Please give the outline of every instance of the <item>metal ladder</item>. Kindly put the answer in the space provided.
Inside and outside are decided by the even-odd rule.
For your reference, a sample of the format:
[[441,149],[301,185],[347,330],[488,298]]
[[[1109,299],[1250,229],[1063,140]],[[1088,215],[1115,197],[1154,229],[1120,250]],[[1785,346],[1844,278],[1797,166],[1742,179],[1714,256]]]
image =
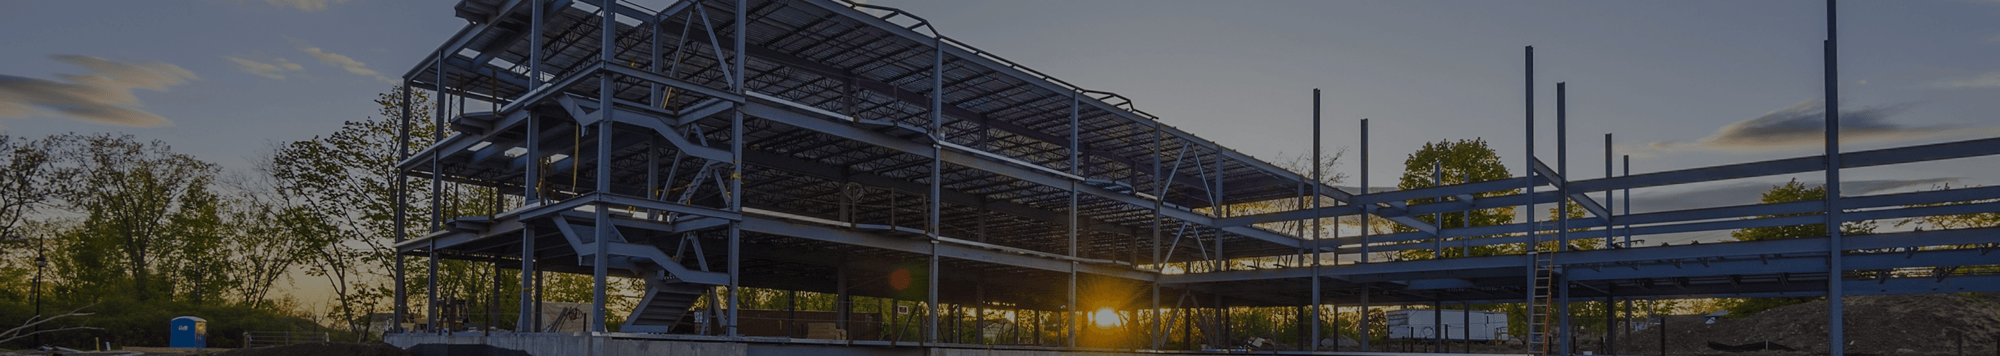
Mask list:
[[1527,324],[1528,322],[1527,341],[1530,355],[1549,355],[1554,335],[1550,330],[1550,325],[1554,323],[1555,307],[1553,300],[1556,290],[1555,280],[1556,268],[1554,260],[1555,252],[1530,251],[1529,256],[1532,261],[1530,265],[1529,301],[1526,310]]

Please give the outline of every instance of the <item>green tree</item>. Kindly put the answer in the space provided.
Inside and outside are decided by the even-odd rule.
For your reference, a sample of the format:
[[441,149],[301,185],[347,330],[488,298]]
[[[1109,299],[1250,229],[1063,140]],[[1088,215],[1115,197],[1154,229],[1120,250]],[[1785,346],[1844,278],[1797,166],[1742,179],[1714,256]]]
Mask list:
[[[1510,178],[1510,174],[1500,160],[1500,156],[1481,139],[1430,142],[1405,159],[1405,171],[1398,181],[1398,189],[1406,190],[1434,187],[1434,180],[1440,180],[1446,185],[1460,184]],[[1504,207],[1443,214],[1439,216],[1425,215],[1412,216],[1416,219],[1448,229],[1506,224],[1513,222],[1515,211],[1513,207]],[[1521,247],[1513,245],[1487,245],[1471,247],[1471,256],[1484,256],[1519,252]],[[1434,252],[1429,249],[1411,249],[1396,253],[1400,259],[1430,259]],[[1518,189],[1475,193],[1475,198],[1493,197],[1519,193]],[[1441,254],[1445,257],[1464,257],[1464,249],[1448,248]],[[1438,202],[1438,198],[1422,198],[1407,201],[1412,205]],[[1395,232],[1416,231],[1405,226],[1392,225]],[[1433,175],[1437,165],[1442,165],[1442,175]],[[1455,244],[1447,240],[1446,246]]]
[[[1973,228],[2000,227],[2000,212],[1977,213],[1925,216],[1904,220],[1896,223],[1896,227],[1911,226],[1920,229],[1960,229]],[[1942,206],[1999,202],[2000,199],[1984,199],[1986,200],[1963,201],[1918,205],[1908,207]],[[1952,190],[1951,185],[1937,186],[1935,190]]]
[[[67,208],[85,216],[75,237],[90,241],[90,247],[105,248],[119,254],[120,261],[100,265],[118,269],[130,278],[132,296],[143,301],[171,292],[169,286],[157,283],[155,274],[164,272],[157,263],[176,262],[183,252],[173,249],[186,235],[200,228],[189,224],[205,223],[197,216],[210,206],[208,188],[219,168],[212,164],[172,151],[163,141],[142,142],[131,136],[65,134],[50,137],[53,190]],[[91,251],[71,251],[78,253],[95,253]]]
[[[1731,236],[1738,241],[1753,241],[1826,236],[1826,224],[1817,224],[1745,228],[1731,232]],[[1742,317],[1752,315],[1769,309],[1821,299],[1817,296],[1808,298],[1733,298],[1721,299],[1718,304],[1730,313],[1731,317]],[[1761,202],[1765,204],[1804,201],[1823,200],[1827,192],[1823,186],[1811,186],[1801,183],[1794,179],[1784,184],[1775,186],[1761,196]],[[1843,235],[1855,235],[1872,234],[1877,226],[1873,221],[1843,222],[1841,229]],[[1757,219],[1810,215],[1807,213],[1760,216]]]

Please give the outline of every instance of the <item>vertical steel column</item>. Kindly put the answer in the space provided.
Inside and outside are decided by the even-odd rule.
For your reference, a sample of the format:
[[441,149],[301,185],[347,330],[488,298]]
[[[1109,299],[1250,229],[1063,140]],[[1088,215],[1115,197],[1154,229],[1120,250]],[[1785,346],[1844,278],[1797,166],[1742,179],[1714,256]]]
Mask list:
[[1825,194],[1826,228],[1829,239],[1828,274],[1828,326],[1830,355],[1844,355],[1843,272],[1843,248],[1839,201],[1840,197],[1839,114],[1838,86],[1837,5],[1835,0],[1827,0],[1827,38],[1824,42],[1825,128],[1826,173]]
[[[1623,210],[1624,214],[1628,215],[1632,214],[1630,206],[1632,200],[1630,194],[1630,188],[1624,189]],[[1627,325],[1629,329],[1631,315],[1633,311],[1632,301],[1629,297],[1625,299],[1624,307],[1626,315]],[[1623,244],[1626,248],[1632,247],[1630,226],[1629,222],[1624,228],[1625,235],[1625,240]],[[1623,155],[1623,176],[1630,176],[1630,155]],[[1607,239],[1613,238],[1613,235],[1607,234]]]
[[[1558,204],[1558,251],[1566,252],[1570,249],[1568,236],[1569,230],[1569,215],[1571,200],[1569,196],[1566,147],[1566,82],[1558,82],[1557,87],[1557,157],[1557,174],[1563,181],[1557,185],[1559,199]],[[1560,354],[1571,355],[1575,334],[1571,327],[1569,307],[1569,294],[1570,284],[1567,280],[1565,272],[1558,263],[1555,278],[1559,283],[1557,290],[1560,296],[1558,306],[1558,311],[1561,341]]]
[[[407,281],[405,259],[401,254],[394,254],[394,303],[392,320],[389,329],[394,332],[407,332],[402,327],[402,323],[408,318],[406,285]],[[392,192],[395,201],[394,208],[395,239],[398,244],[407,240],[407,210],[408,188],[407,169],[397,168],[395,173],[391,178],[396,180],[395,188]],[[412,116],[412,80],[405,79],[399,89],[401,98],[400,120],[398,126],[398,163],[410,157],[410,127]]]
[[[1068,311],[1063,319],[1066,324],[1065,333],[1069,334],[1065,341],[1068,347],[1078,346],[1082,326],[1077,321],[1079,308],[1077,304],[1077,262],[1073,260],[1069,264],[1069,282]],[[1070,143],[1069,150],[1070,172],[1075,175],[1080,175],[1079,158],[1080,142],[1078,126],[1080,122],[1080,92],[1072,91],[1072,110],[1070,118]],[[1068,234],[1069,256],[1073,258],[1078,256],[1078,227],[1079,221],[1078,208],[1079,200],[1076,180],[1072,179],[1069,183],[1069,219]]]
[[975,330],[974,335],[974,343],[981,344],[988,343],[983,332],[984,329],[982,325],[985,315],[985,307],[983,273],[979,278],[980,282],[975,284],[975,299],[973,325]]
[[[1358,315],[1357,327],[1360,338],[1359,342],[1362,352],[1370,351],[1370,331],[1368,327],[1372,290],[1370,282],[1363,282],[1361,296],[1361,304]],[[1365,199],[1356,199],[1363,203],[1362,211],[1359,216],[1361,223],[1361,255],[1358,263],[1365,264],[1370,263],[1369,245],[1371,222],[1370,214],[1374,209],[1376,203]],[[1364,196],[1369,196],[1369,132],[1368,119],[1364,118],[1361,122],[1361,142],[1360,193]]]
[[[727,336],[739,336],[739,330],[741,279],[741,221],[736,221],[729,224],[728,251],[729,297],[728,304],[729,310]],[[744,158],[744,133],[745,127],[742,103],[736,103],[732,114],[731,125],[731,134],[732,172],[730,179],[729,211],[740,213],[743,209],[742,201],[743,193],[742,181]],[[735,16],[733,37],[735,58],[732,73],[733,87],[739,95],[748,95],[746,65],[748,55],[746,51],[748,0],[737,0],[734,9]]]
[[941,226],[941,187],[942,145],[946,137],[942,127],[943,118],[942,105],[944,91],[942,82],[944,57],[942,36],[934,33],[934,58],[932,75],[931,116],[930,134],[932,139],[933,159],[931,166],[930,189],[927,231],[932,252],[929,263],[928,284],[928,311],[926,315],[927,333],[927,341],[938,342],[938,322],[939,259],[937,247]]
[[1322,288],[1320,274],[1320,258],[1322,250],[1319,245],[1322,229],[1321,207],[1322,199],[1320,187],[1323,183],[1321,148],[1321,90],[1316,87],[1313,91],[1312,159],[1311,206],[1314,212],[1314,218],[1311,225],[1312,248],[1310,252],[1312,277],[1310,285],[1311,320],[1310,329],[1310,340],[1306,341],[1308,351],[1316,351],[1321,337],[1320,323],[1321,319],[1320,312],[1322,301]]
[[[608,206],[595,206],[595,249],[593,259],[593,311],[587,331],[594,332],[606,332],[606,313],[609,255],[610,238],[614,233]],[[611,151],[615,124],[612,120],[614,77],[610,72],[604,72],[600,74],[599,112],[602,117],[597,124],[596,180],[595,191],[600,196],[611,193]],[[615,2],[605,2],[602,9],[601,42],[601,56],[599,60],[605,63],[614,63],[615,37],[617,28]]]
[[[1444,236],[1442,232],[1445,227],[1441,212],[1439,213],[1434,213],[1432,223],[1436,226],[1438,233],[1432,235],[1434,244],[1433,253],[1433,259],[1441,259],[1444,248]],[[1442,160],[1434,161],[1433,180],[1433,187],[1442,187]],[[1434,202],[1442,202],[1444,197],[1440,196],[1434,199]]]
[[[1534,110],[1534,50],[1533,46],[1528,46],[1525,51],[1526,69],[1525,107],[1526,112],[1525,116],[1526,138],[1524,158],[1524,176],[1528,178],[1523,196],[1528,198],[1524,206],[1526,212],[1528,251],[1535,251],[1539,249],[1536,233],[1537,227],[1535,223],[1533,194],[1537,183],[1534,178],[1537,175],[1535,171]],[[1530,309],[1532,309],[1533,286],[1529,285]],[[1533,281],[1534,276],[1530,275],[1529,281]]]
[[[516,330],[524,332],[532,331],[539,327],[534,322],[534,306],[539,302],[533,292],[535,272],[535,241],[536,233],[533,225],[524,223],[521,254],[519,311]],[[535,204],[541,200],[539,192],[541,156],[540,146],[541,136],[538,116],[530,111],[525,122],[526,130],[526,151],[522,157],[525,161],[523,193],[524,204]],[[528,31],[530,40],[529,83],[526,92],[531,92],[540,86],[540,50],[542,14],[541,0],[529,1],[531,20]]]
[[[1540,250],[1536,233],[1538,229],[1534,212],[1535,204],[1533,196],[1536,185],[1534,126],[1534,81],[1533,46],[1527,46],[1525,50],[1525,133],[1524,176],[1528,178],[1523,196],[1528,198],[1523,207],[1527,225],[1525,250],[1532,256]],[[1534,352],[1536,316],[1537,270],[1539,262],[1530,257],[1530,264],[1538,264],[1526,269],[1525,308],[1526,324],[1528,328],[1526,344],[1530,345],[1529,352]]]
[[[1615,329],[1616,299],[1615,294],[1606,296],[1605,353],[1609,355],[1615,355],[1616,327]],[[1604,138],[1604,178],[1613,178],[1613,137],[1612,133],[1605,133]],[[1616,214],[1614,213],[1609,216],[1601,217],[1605,221],[1604,228],[1605,232],[1603,244],[1603,249],[1614,249],[1613,239],[1615,232],[1611,221]],[[1606,190],[1604,193],[1605,207],[1606,212],[1615,212],[1615,198],[1612,190]],[[1607,292],[1615,288],[1615,282],[1607,287]]]
[[1442,306],[1441,301],[1434,299],[1432,305],[1433,317],[1432,332],[1435,342],[1437,350],[1442,350],[1444,345],[1445,334],[1449,330],[1443,329],[1444,325],[1442,321]]
[[[441,143],[443,136],[444,121],[447,114],[447,94],[445,82],[446,75],[444,57],[451,54],[439,52],[436,61],[437,75],[434,85],[437,103],[436,107],[437,113],[433,119],[433,145]],[[427,310],[427,331],[437,331],[438,312],[437,303],[438,262],[434,240],[427,248],[429,270],[427,282],[428,300],[426,304]],[[432,211],[429,231],[434,232],[440,230],[443,211],[442,192],[443,188],[438,152],[432,152],[431,203],[430,207]]]
[[[1631,195],[1631,190],[1629,186],[1623,190],[1623,212],[1628,215],[1632,214],[1631,207],[1632,198]],[[1632,233],[1629,221],[1623,228],[1625,237],[1623,244],[1628,248],[1632,247]],[[1630,177],[1630,155],[1622,155],[1622,176]]]
[[850,322],[852,311],[852,302],[849,290],[850,284],[849,280],[850,276],[849,271],[850,269],[844,260],[841,265],[836,270],[836,296],[835,307],[837,327],[843,330],[850,330]]
[[[664,55],[661,51],[663,48],[661,44],[663,17],[669,14],[655,14],[650,21],[644,21],[651,23],[650,30],[651,39],[648,51],[650,55],[649,72],[655,74],[661,73],[661,64],[664,59]],[[656,82],[648,82],[649,89],[646,104],[656,108],[665,108],[665,104],[662,85]],[[649,196],[655,185],[650,184],[641,191]],[[648,211],[649,218],[656,212]]]
[[1161,230],[1162,226],[1161,219],[1164,196],[1164,189],[1167,183],[1161,180],[1161,162],[1163,158],[1162,135],[1159,122],[1155,120],[1152,127],[1153,131],[1153,164],[1151,177],[1155,191],[1152,217],[1152,262],[1156,271],[1152,287],[1152,308],[1154,328],[1151,349],[1162,349],[1167,338],[1165,320],[1160,304],[1161,279],[1165,268],[1161,253],[1160,246],[1162,241]]
[[[1603,242],[1603,249],[1609,249],[1614,248],[1613,238],[1615,233],[1614,227],[1611,221],[1615,216],[1616,202],[1613,191],[1607,189],[1604,193],[1604,207],[1607,212],[1613,212],[1612,216],[1601,217],[1605,220],[1604,228],[1606,231],[1605,238]],[[1604,168],[1604,178],[1613,178],[1614,158],[1612,141],[1614,136],[1610,133],[1606,133],[1604,137],[1605,141]]]

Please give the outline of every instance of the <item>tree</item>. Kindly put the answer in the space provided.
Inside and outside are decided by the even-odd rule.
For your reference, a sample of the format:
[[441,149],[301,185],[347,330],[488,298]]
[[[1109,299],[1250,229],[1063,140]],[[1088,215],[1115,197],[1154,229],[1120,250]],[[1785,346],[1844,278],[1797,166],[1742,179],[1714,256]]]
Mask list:
[[4,167],[4,171],[0,171],[0,244],[25,238],[15,231],[37,207],[49,198],[49,194],[44,174],[49,157],[42,141],[33,141],[11,136],[0,134],[0,167]]
[[[1919,229],[1960,229],[1973,228],[2000,227],[2000,212],[1977,213],[1925,216],[1904,220],[1896,223],[1896,227],[1913,226]],[[1983,200],[1950,202],[1910,206],[1908,207],[1942,206],[1972,204],[2000,202],[2000,199],[1987,199]],[[1937,186],[1935,190],[1952,190],[1951,185]]]
[[[401,154],[401,127],[396,119],[349,121],[333,134],[281,145],[260,170],[269,176],[277,196],[273,202],[277,211],[291,215],[292,222],[281,228],[310,236],[312,260],[305,265],[307,274],[326,279],[334,295],[328,317],[346,325],[380,309],[383,300],[392,295],[392,288],[380,282],[410,283],[388,279],[397,254],[391,245],[398,230],[429,226],[428,214],[413,213],[407,226],[397,226],[394,221],[395,193],[399,178],[414,188],[425,182],[398,175],[395,165]],[[396,87],[376,98],[380,117],[389,118],[400,117],[407,108],[410,115],[410,147],[424,147],[432,144],[431,102],[424,92],[414,91],[413,107],[405,108],[399,95],[403,88]],[[413,203],[409,211],[419,212],[429,205],[428,191],[412,188],[405,200]]]
[[[1817,224],[1745,228],[1731,232],[1731,236],[1738,241],[1755,241],[1826,236],[1826,224]],[[1719,301],[1720,306],[1729,311],[1731,317],[1744,317],[1773,308],[1821,299],[1817,296],[1808,298],[1728,298]],[[1809,186],[1794,179],[1784,184],[1775,186],[1761,196],[1761,202],[1766,204],[1802,201],[1821,200],[1825,198],[1827,192],[1823,186]],[[1855,235],[1872,234],[1876,226],[1873,221],[1843,222],[1841,229],[1843,235]],[[1811,215],[1808,213],[1761,216],[1756,219]]]
[[[1745,228],[1730,232],[1731,236],[1739,241],[1754,241],[1808,237],[1819,237],[1826,236],[1826,225],[1821,224]],[[1784,184],[1775,186],[1761,196],[1761,202],[1766,204],[1817,200],[1825,199],[1826,189],[1822,186],[1808,186],[1794,179]],[[1841,228],[1844,235],[1872,234],[1876,226],[1873,221],[1844,222]],[[1756,219],[1812,215],[1814,213],[1798,213],[1762,216]]]
[[152,282],[162,259],[179,257],[181,251],[171,249],[178,234],[188,233],[197,218],[188,214],[202,214],[208,201],[207,189],[218,169],[214,165],[183,154],[175,153],[162,141],[142,142],[131,136],[65,134],[49,137],[53,193],[71,210],[85,215],[75,237],[96,242],[91,247],[112,249],[123,260],[114,265],[130,278],[133,296],[142,301],[170,291]]
[[[1434,187],[1434,180],[1440,180],[1447,185],[1503,179],[1512,177],[1496,152],[1481,139],[1426,143],[1422,148],[1408,156],[1405,161],[1405,171],[1399,180],[1398,189],[1407,190]],[[1437,221],[1439,216],[1419,215],[1413,218],[1448,229],[1506,224],[1514,220],[1514,208],[1506,207],[1441,214],[1442,224]],[[1471,247],[1471,256],[1484,256],[1517,252],[1521,247],[1506,245],[1487,245]],[[1398,257],[1406,259],[1430,259],[1434,253],[1429,249],[1411,249],[1397,253]],[[1480,198],[1517,194],[1518,190],[1480,192],[1474,196]],[[1445,257],[1464,257],[1464,249],[1449,248],[1441,254]],[[1423,198],[1407,201],[1412,205],[1438,202],[1438,198]],[[1416,231],[1405,226],[1391,225],[1396,232]],[[1443,166],[1441,177],[1434,176],[1435,164]]]

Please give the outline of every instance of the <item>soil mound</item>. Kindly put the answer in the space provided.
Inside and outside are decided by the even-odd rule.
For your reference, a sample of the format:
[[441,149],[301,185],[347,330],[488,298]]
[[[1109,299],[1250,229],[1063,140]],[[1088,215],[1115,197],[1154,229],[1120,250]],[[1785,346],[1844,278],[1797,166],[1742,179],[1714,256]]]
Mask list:
[[216,354],[220,356],[411,356],[409,352],[391,345],[383,343],[329,343],[321,342],[280,346],[239,349]]
[[[1958,355],[1961,334],[1966,354],[1993,355],[2000,344],[2000,293],[1940,294],[1875,296],[1853,296],[1846,298],[1844,326],[1847,353],[1881,355]],[[1667,353],[1717,355],[1725,353],[1707,346],[1711,343],[1730,345],[1769,343],[1789,346],[1797,351],[1760,351],[1728,354],[1806,355],[1827,353],[1827,301],[1822,300],[1771,309],[1748,317],[1719,319],[1713,324],[1705,324],[1701,316],[1667,317]],[[1619,351],[1626,354],[1657,353],[1660,345],[1660,330],[1650,329],[1619,335]]]

